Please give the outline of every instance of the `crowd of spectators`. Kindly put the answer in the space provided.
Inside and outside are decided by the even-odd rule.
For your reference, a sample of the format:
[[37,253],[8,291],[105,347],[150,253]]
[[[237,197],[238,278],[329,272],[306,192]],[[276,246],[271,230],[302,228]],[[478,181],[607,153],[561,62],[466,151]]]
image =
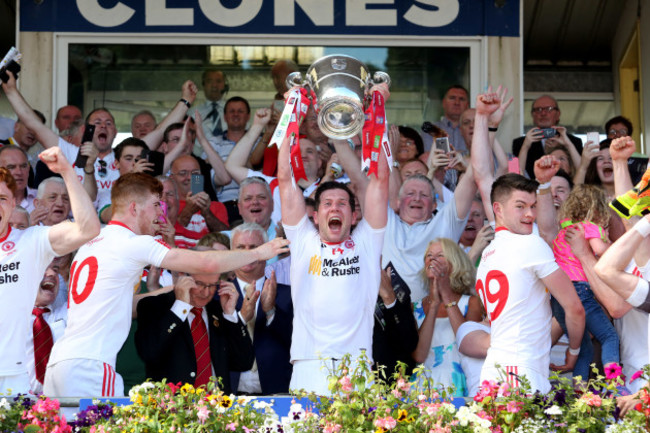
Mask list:
[[[512,101],[503,88],[480,95],[472,108],[468,91],[458,84],[447,88],[442,98],[443,118],[424,125],[422,130],[392,125],[385,131],[395,161],[391,171],[382,156],[378,173],[367,177],[361,170],[361,138],[333,141],[319,130],[313,106],[308,110],[298,145],[305,176],[292,184],[287,141],[280,149],[267,146],[282,110],[275,100],[253,113],[247,100],[235,94],[222,70],[205,70],[200,88],[189,80],[179,90],[179,100],[162,120],[145,110],[133,115],[131,137],[117,144],[115,119],[108,109],[97,108],[85,115],[74,105],[58,109],[54,132],[19,93],[13,75],[2,87],[17,117],[11,136],[0,137],[1,271],[20,269],[10,251],[28,238],[10,241],[9,234],[51,227],[65,242],[49,232],[50,244],[32,250],[38,274],[21,278],[16,291],[31,283],[28,310],[8,293],[12,275],[3,272],[0,288],[4,308],[17,310],[0,319],[3,329],[21,329],[20,336],[0,344],[0,378],[0,391],[45,392],[70,393],[59,381],[71,379],[64,361],[71,357],[104,362],[102,395],[118,395],[147,378],[203,384],[215,374],[226,391],[251,395],[286,393],[295,388],[310,388],[326,394],[318,370],[335,368],[342,354],[365,351],[389,380],[400,361],[408,371],[423,363],[430,378],[465,397],[476,391],[480,377],[490,377],[491,362],[508,353],[522,364],[507,374],[530,374],[543,392],[549,368],[588,377],[591,364],[621,363],[627,378],[648,362],[648,317],[594,271],[596,260],[633,225],[606,207],[609,201],[633,187],[626,163],[634,151],[631,122],[619,115],[605,124],[606,141],[584,143],[561,126],[558,102],[547,94],[535,100],[531,112],[534,127],[512,142],[511,162],[496,135]],[[125,291],[103,295],[119,304],[113,318],[88,306],[103,286],[85,248],[117,231],[121,225],[138,235],[154,235],[161,245],[124,268],[141,266],[135,281],[124,278]],[[298,67],[291,61],[279,61],[271,70],[279,101],[286,90],[284,78]],[[219,254],[170,257],[169,248]],[[495,257],[521,266],[515,275],[500,269]],[[647,263],[636,260],[628,271],[645,277]],[[125,271],[120,263],[99,263],[121,278]],[[82,344],[98,347],[75,355],[61,353]],[[432,144],[440,137],[449,137],[449,152]],[[125,239],[120,247],[127,262],[132,242]],[[212,268],[205,268],[202,257],[219,257]],[[288,248],[268,241],[285,238],[292,242]],[[564,349],[550,361],[551,344]],[[146,194],[160,195],[145,210]],[[526,338],[540,347],[518,348]],[[29,371],[29,384],[14,379]],[[530,296],[518,292],[530,280]],[[527,350],[540,358],[529,363]],[[83,326],[104,328],[104,335]],[[632,392],[642,384],[626,383]],[[532,305],[540,311],[525,316]]]

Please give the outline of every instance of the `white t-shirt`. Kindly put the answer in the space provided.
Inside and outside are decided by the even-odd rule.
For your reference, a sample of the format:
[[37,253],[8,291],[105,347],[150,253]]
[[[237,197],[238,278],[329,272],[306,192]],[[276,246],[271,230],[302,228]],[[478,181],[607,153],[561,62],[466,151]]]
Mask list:
[[493,368],[497,364],[503,366],[515,366],[533,371],[543,378],[548,378],[550,360],[551,338],[551,317],[550,296],[541,280],[559,269],[551,249],[543,239],[535,235],[517,235],[499,227],[493,240],[484,251],[477,272],[476,291],[486,307],[491,324],[491,342],[481,375],[481,381],[499,377],[486,377],[486,368]]
[[[637,392],[645,383],[643,379],[638,379],[633,382],[628,382],[634,373],[650,362],[650,355],[648,349],[648,329],[650,322],[648,313],[634,308],[618,319],[614,319],[614,325],[618,333],[620,340],[620,359],[623,369],[623,373],[626,377],[628,381],[626,385],[630,391]],[[626,270],[626,272],[633,273],[640,276],[646,280],[650,279],[650,262],[642,267],[637,267],[633,260]]]
[[382,255],[382,268],[385,268],[390,261],[396,271],[408,286],[411,291],[411,297],[413,302],[419,301],[429,293],[421,274],[424,263],[424,256],[428,243],[436,238],[448,238],[457,243],[465,227],[467,220],[467,216],[462,219],[458,218],[455,200],[451,200],[440,209],[436,216],[427,221],[414,223],[410,225],[402,221],[392,209],[388,208],[388,221]]
[[114,367],[116,356],[127,337],[130,329],[134,288],[140,281],[143,268],[149,264],[159,267],[170,248],[150,236],[138,236],[122,223],[112,221],[103,228],[98,236],[81,247],[75,257],[71,267],[69,296],[68,323],[63,337],[54,344],[48,366],[67,359],[90,359],[104,362]]
[[379,260],[385,229],[372,229],[365,219],[361,220],[349,238],[339,244],[329,244],[321,241],[318,231],[305,214],[297,226],[284,226],[287,237],[291,242],[291,288],[294,311],[291,360],[316,360],[320,358],[340,358],[348,352],[356,360],[362,348],[372,360],[372,340],[375,306],[379,290],[380,276]]
[[[103,158],[98,158],[95,162],[95,176],[97,187],[97,197],[94,204],[96,209],[99,210],[108,203],[110,205],[110,195],[113,184],[120,176],[113,153],[112,151]],[[73,166],[79,180],[83,184],[84,175],[84,167],[75,167],[74,163],[79,152],[79,148],[59,137],[58,145],[66,158]],[[105,164],[99,162],[103,161]]]
[[24,230],[13,229],[8,226],[8,232],[4,239],[0,239],[0,308],[0,328],[3,334],[0,343],[0,376],[6,376],[27,373],[27,363],[25,347],[30,337],[31,312],[35,302],[39,286],[47,267],[56,256],[48,239],[50,227],[40,226],[34,226]]
[[[463,371],[465,375],[468,392],[468,396],[472,397],[472,396],[476,395],[480,387],[480,377],[481,371],[485,358],[476,358],[465,355],[459,351],[460,355],[460,360]],[[471,333],[477,331],[482,331],[488,334],[491,332],[491,328],[482,323],[470,321],[466,321],[458,327],[456,335],[456,342],[459,349],[464,338]]]

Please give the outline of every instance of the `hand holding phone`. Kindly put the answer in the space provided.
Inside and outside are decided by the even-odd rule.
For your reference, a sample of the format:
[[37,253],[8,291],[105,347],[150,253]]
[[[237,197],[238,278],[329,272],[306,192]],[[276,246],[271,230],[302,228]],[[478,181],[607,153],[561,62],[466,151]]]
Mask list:
[[[94,137],[95,128],[96,128],[94,124],[86,124],[85,127],[83,136],[81,141],[81,145],[87,142],[92,142]],[[87,162],[88,157],[86,155],[82,155],[80,151],[79,151],[76,159],[74,163],[74,166],[79,168],[84,169]]]
[[199,193],[204,191],[204,176],[201,174],[192,174],[191,177],[191,191],[192,195],[195,195]]
[[587,135],[587,141],[590,142],[597,144],[601,143],[600,142],[600,136],[598,132],[588,132]]
[[443,151],[447,154],[450,153],[449,137],[440,137],[435,139],[435,148]]

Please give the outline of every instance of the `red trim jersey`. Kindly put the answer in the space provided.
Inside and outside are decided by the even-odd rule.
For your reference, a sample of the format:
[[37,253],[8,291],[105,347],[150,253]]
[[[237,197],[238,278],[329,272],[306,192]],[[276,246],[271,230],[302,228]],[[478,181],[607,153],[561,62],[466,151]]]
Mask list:
[[355,360],[363,348],[372,360],[372,340],[375,307],[379,288],[381,270],[379,264],[385,229],[372,229],[364,218],[345,241],[335,244],[322,242],[317,230],[305,215],[296,226],[284,225],[285,232],[291,243],[291,290],[294,307],[293,331],[291,349],[291,360],[316,360],[322,357],[340,359],[346,352],[351,354]]
[[166,245],[150,236],[137,235],[121,222],[111,221],[103,228],[98,236],[85,244],[80,248],[71,265],[68,301],[68,323],[63,336],[54,344],[48,366],[63,360],[74,359],[90,359],[104,362],[115,367],[116,356],[127,337],[131,326],[132,307],[134,286],[139,283],[144,267],[150,264],[159,267],[170,248]]
[[491,344],[483,368],[481,381],[495,377],[485,377],[486,370],[492,368],[497,364],[503,367],[514,366],[535,372],[548,382],[551,342],[551,317],[550,296],[541,279],[551,274],[559,269],[551,249],[539,236],[514,234],[504,229],[497,229],[494,239],[484,251],[477,272],[476,290],[486,308],[491,324]]
[[2,333],[0,340],[0,376],[6,376],[27,373],[27,362],[26,345],[31,336],[31,312],[34,306],[39,286],[47,267],[56,256],[49,241],[49,233],[50,227],[40,226],[35,226],[24,230],[19,230],[8,227],[8,231],[4,238],[0,239],[0,304],[0,329]]

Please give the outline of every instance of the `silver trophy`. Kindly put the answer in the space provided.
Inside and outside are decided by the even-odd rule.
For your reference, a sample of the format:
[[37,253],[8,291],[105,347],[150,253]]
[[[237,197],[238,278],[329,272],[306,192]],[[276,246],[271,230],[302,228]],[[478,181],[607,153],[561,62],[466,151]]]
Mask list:
[[372,85],[385,82],[390,86],[390,77],[384,72],[376,71],[371,80],[369,69],[364,63],[352,57],[345,55],[336,54],[323,57],[314,62],[309,68],[304,81],[300,72],[292,72],[287,78],[287,84],[289,88],[296,86],[305,86],[311,88],[316,96],[319,108],[318,123],[320,130],[329,138],[340,140],[348,139],[360,133],[365,121],[364,109],[371,96],[366,94]]

